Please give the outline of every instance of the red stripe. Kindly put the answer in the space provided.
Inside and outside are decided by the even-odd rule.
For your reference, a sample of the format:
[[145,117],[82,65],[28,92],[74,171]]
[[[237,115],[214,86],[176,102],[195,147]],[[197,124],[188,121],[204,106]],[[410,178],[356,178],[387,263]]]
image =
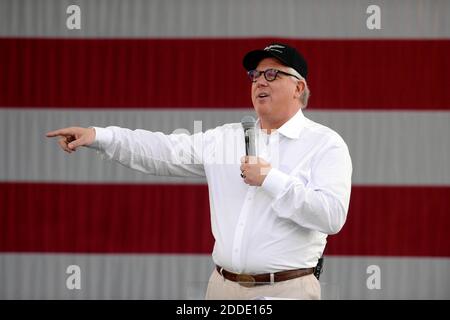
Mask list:
[[[244,53],[251,49],[262,47],[274,39],[129,39],[43,39],[1,38],[0,46],[0,106],[7,107],[148,108],[235,108],[252,107],[249,95],[250,86],[241,64]],[[310,107],[316,109],[410,109],[428,110],[450,109],[450,62],[450,41],[446,40],[288,40],[283,40],[298,47],[309,61],[310,69],[309,83],[312,93]]]
[[[210,228],[208,193],[206,185],[126,185],[1,183],[0,188],[0,200],[3,205],[0,217],[0,251],[7,252],[140,253],[211,253],[213,243]],[[347,223],[338,235],[329,237],[327,254],[336,255],[426,256],[450,256],[450,238],[447,234],[450,224],[450,187],[358,187],[353,188],[350,210]]]
[[8,183],[0,185],[0,199],[6,209],[2,209],[0,251],[38,252],[145,252],[168,253],[200,253],[211,252],[213,242],[210,229],[209,208],[206,186],[132,185],[99,185],[95,184],[79,185]]
[[450,225],[450,187],[417,187],[407,186],[391,187],[359,186],[352,189],[351,203],[347,222],[339,235],[329,237],[329,243],[326,252],[330,254],[347,255],[412,256],[450,256],[450,239],[448,232]]

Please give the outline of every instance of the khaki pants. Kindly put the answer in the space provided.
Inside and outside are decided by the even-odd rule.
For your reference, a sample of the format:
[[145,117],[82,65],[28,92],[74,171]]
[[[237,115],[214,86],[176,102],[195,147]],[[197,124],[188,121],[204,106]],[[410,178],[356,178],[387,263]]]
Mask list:
[[297,278],[285,281],[277,282],[273,284],[261,285],[248,288],[240,285],[239,283],[227,280],[222,277],[215,268],[210,277],[205,298],[207,300],[225,300],[229,299],[236,300],[247,300],[254,299],[258,297],[271,297],[291,299],[319,300],[321,292],[320,284],[316,277],[312,274]]

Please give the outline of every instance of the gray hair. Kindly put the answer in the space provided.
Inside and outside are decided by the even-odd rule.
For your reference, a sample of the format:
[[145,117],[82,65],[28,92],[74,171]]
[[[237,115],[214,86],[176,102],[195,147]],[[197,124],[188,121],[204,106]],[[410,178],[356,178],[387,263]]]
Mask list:
[[296,70],[291,67],[288,67],[288,72],[296,76],[302,80],[297,80],[299,81],[303,81],[305,85],[304,91],[302,93],[299,99],[301,103],[301,108],[304,109],[307,107],[308,102],[310,95],[310,91],[306,81]]

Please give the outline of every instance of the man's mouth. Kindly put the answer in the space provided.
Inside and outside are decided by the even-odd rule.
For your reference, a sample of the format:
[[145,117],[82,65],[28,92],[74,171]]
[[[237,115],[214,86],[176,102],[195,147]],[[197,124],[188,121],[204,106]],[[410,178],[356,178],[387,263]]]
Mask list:
[[259,93],[257,96],[257,98],[265,98],[269,96],[269,94],[267,93],[261,92],[263,93]]

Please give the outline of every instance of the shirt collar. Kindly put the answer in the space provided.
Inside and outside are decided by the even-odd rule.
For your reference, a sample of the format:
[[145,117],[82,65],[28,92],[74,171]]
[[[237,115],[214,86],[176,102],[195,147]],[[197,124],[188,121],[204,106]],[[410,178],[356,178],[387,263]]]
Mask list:
[[[304,124],[306,119],[302,111],[302,109],[298,109],[300,110],[286,122],[279,128],[276,131],[280,133],[288,138],[294,139],[298,139],[300,135],[301,130]],[[260,120],[258,119],[256,123],[256,127],[260,130]]]

